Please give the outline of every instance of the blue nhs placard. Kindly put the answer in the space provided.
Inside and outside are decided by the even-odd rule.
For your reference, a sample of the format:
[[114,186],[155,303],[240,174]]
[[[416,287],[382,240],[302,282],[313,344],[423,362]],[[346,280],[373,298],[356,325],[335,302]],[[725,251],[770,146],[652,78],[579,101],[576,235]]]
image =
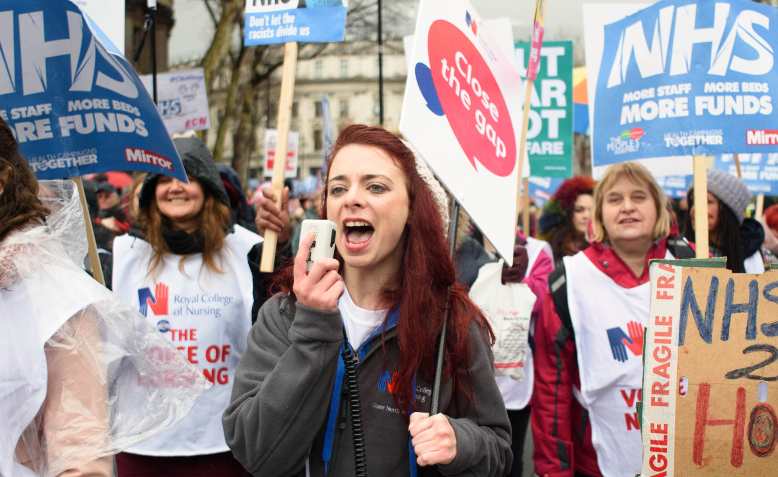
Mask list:
[[246,0],[244,16],[244,45],[248,46],[274,44],[289,42],[341,42],[344,38],[347,9],[342,0]]
[[55,179],[113,170],[138,170],[175,176],[185,180],[186,176],[178,155],[153,103],[134,70],[109,42],[101,42],[105,35],[91,30],[98,27],[86,21],[80,9],[69,0],[0,0],[0,115],[13,131],[22,152],[39,179]]
[[673,156],[716,155],[729,152],[746,153],[764,153],[778,151],[778,103],[776,96],[778,77],[775,66],[776,47],[778,43],[778,9],[744,0],[664,0],[605,27],[603,50],[598,78],[594,119],[593,151],[599,166],[630,160]]

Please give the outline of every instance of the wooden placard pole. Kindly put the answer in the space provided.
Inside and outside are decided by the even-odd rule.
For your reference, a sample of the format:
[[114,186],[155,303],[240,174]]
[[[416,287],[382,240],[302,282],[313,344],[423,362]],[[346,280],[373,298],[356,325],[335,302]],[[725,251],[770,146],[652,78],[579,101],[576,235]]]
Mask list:
[[765,194],[758,194],[756,198],[756,202],[755,219],[756,219],[761,221],[764,215],[764,208]]
[[520,141],[517,177],[517,196],[516,201],[518,214],[516,223],[521,218],[524,211],[523,196],[523,172],[525,161],[527,142],[528,125],[530,109],[530,104],[534,81],[527,79],[526,83],[522,121],[522,133]]
[[[290,127],[291,113],[295,81],[298,51],[298,42],[290,42],[285,44],[281,89],[278,109],[276,150],[274,160],[273,174],[271,186],[275,197],[277,207],[281,207],[288,148],[288,135]],[[269,230],[265,230],[260,265],[260,272],[273,272],[278,237],[276,232]]]
[[734,154],[734,159],[735,161],[737,178],[742,180],[742,174],[741,163],[739,158],[739,154]]
[[530,208],[529,185],[529,178],[523,178],[522,185],[522,229],[525,235],[525,236],[529,237],[531,235],[530,218]]
[[105,281],[97,249],[96,241],[85,193],[82,177],[76,177],[72,179],[76,186],[79,195],[88,246],[88,253],[90,261],[90,265],[94,279],[105,287]]
[[[529,236],[529,197],[527,181],[523,181],[523,174],[525,158],[527,154],[527,140],[529,116],[534,82],[540,62],[540,50],[542,45],[543,29],[543,0],[536,0],[535,9],[526,78],[524,101],[523,106],[522,123],[517,176],[517,195],[516,199],[517,209],[521,215],[523,231],[525,235]],[[538,56],[533,58],[533,50]],[[519,218],[517,215],[517,224]]]
[[694,156],[693,162],[694,184],[693,182],[694,194],[694,221],[696,253],[696,258],[709,258],[709,240],[707,194],[707,178],[708,158],[705,156]]

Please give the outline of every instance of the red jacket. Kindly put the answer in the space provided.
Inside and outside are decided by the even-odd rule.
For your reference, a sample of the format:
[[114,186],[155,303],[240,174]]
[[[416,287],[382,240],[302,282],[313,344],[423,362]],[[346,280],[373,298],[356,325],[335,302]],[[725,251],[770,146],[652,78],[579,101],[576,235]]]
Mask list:
[[[573,387],[580,390],[580,382],[575,344],[573,340],[573,331],[563,325],[556,311],[550,291],[546,291],[542,301],[542,309],[535,328],[534,381],[531,420],[534,444],[534,459],[535,472],[541,477],[572,477],[578,472],[594,477],[602,476],[597,464],[596,454],[591,441],[591,428],[587,413],[573,395]],[[665,258],[666,240],[660,240],[647,253],[645,266],[641,277],[636,276],[620,257],[608,246],[596,243],[591,245],[582,252],[590,259],[595,266],[623,288],[633,288],[649,281],[648,260]],[[592,297],[600,301],[604,297]]]

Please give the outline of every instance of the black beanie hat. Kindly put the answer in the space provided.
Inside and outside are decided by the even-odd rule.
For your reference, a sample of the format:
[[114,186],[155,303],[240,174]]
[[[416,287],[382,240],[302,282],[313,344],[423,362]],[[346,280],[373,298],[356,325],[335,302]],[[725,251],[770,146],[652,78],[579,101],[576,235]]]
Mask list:
[[[175,146],[182,160],[187,175],[198,180],[206,192],[229,207],[230,203],[217,168],[212,156],[206,145],[198,138],[192,137],[174,139]],[[147,209],[154,197],[157,182],[161,176],[160,174],[151,174],[144,180],[139,199],[139,208],[143,210]]]

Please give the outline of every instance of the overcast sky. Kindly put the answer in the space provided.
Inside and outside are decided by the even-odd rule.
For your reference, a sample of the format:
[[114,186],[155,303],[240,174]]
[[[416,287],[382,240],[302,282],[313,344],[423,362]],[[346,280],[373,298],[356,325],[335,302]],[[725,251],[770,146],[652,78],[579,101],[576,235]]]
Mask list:
[[[172,33],[170,51],[172,64],[199,58],[205,52],[213,32],[213,27],[201,0],[175,0],[175,8],[176,24]],[[561,39],[570,39],[579,41],[583,38],[582,13],[582,3],[651,3],[650,0],[545,0],[546,39],[552,40]],[[514,34],[517,40],[528,35],[535,2],[534,0],[471,0],[476,9],[483,18],[509,17],[514,27]],[[578,50],[583,51],[583,45],[575,45]],[[384,5],[390,4],[391,0],[384,0]],[[412,30],[413,26],[409,24],[407,29]]]

